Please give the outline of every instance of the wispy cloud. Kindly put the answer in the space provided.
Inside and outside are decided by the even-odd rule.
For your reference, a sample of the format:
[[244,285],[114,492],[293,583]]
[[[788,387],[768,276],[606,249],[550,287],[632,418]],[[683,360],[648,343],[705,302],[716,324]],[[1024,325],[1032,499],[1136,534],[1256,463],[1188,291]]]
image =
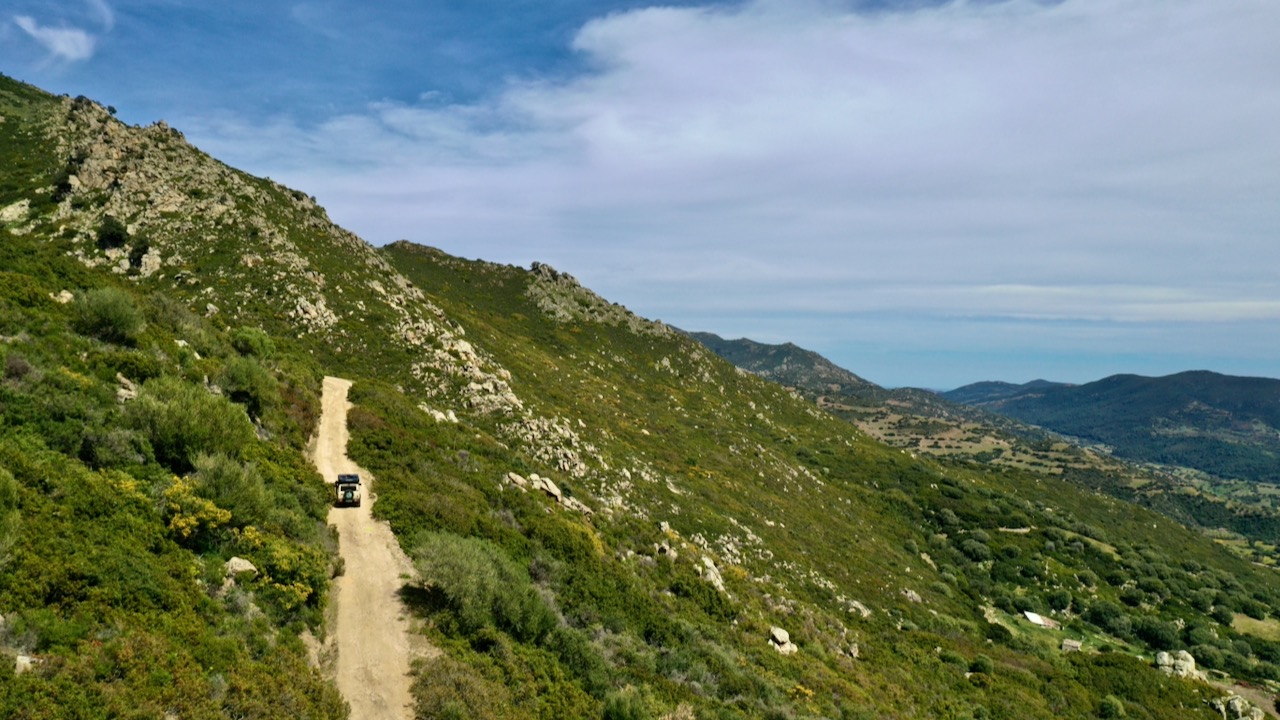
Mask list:
[[1271,276],[1279,261],[1280,128],[1280,4],[1251,0],[1095,0],[967,2],[865,15],[825,0],[758,0],[734,7],[650,9],[610,15],[583,26],[573,45],[593,71],[561,82],[516,82],[477,105],[379,105],[312,125],[284,117],[265,127],[228,118],[217,124],[194,122],[190,133],[218,154],[316,193],[337,219],[379,243],[406,236],[462,254],[509,262],[552,261],[643,312],[679,322],[694,307],[721,307],[723,316],[822,313],[832,334],[855,332],[829,318],[875,312],[934,318],[974,317],[1092,322],[1248,322],[1280,319],[1280,290]]
[[35,41],[44,47],[56,58],[71,62],[85,60],[93,56],[96,45],[96,38],[82,29],[67,27],[51,27],[43,26],[30,16],[14,16],[14,22]]
[[[47,50],[51,58],[67,62],[76,62],[90,59],[97,49],[98,35],[87,30],[64,23],[58,26],[44,25],[30,15],[14,15],[13,22],[30,37]],[[115,27],[115,13],[105,0],[85,0],[89,17],[81,19],[100,28],[102,33],[109,32]]]
[[113,9],[103,0],[87,0],[90,9],[105,32],[110,32],[115,27],[115,15]]

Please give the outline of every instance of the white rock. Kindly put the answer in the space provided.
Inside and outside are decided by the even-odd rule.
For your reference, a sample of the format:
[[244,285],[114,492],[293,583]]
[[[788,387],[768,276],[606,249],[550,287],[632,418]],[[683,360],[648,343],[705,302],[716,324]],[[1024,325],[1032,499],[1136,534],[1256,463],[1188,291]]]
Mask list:
[[770,633],[770,641],[778,652],[783,655],[790,655],[795,654],[799,650],[798,646],[791,642],[789,638],[789,633],[785,630],[776,626],[771,628]]
[[27,217],[29,210],[29,200],[24,198],[9,205],[0,210],[0,222],[15,222],[23,220]]
[[15,666],[14,670],[15,674],[21,674],[31,670],[38,660],[28,655],[17,655],[15,659]]
[[148,277],[161,269],[162,265],[161,257],[158,250],[151,248],[142,257],[140,261],[139,274],[143,277]]
[[246,559],[238,557],[233,557],[225,563],[225,574],[230,577],[235,577],[242,573],[249,573],[256,577],[258,572],[257,568],[251,562]]
[[563,495],[561,490],[549,479],[543,478],[536,474],[530,475],[530,480],[533,484],[535,488],[541,490],[557,502],[563,502]]
[[724,583],[723,579],[714,562],[709,557],[703,556],[702,558],[703,568],[700,574],[719,591],[723,593],[727,592]]

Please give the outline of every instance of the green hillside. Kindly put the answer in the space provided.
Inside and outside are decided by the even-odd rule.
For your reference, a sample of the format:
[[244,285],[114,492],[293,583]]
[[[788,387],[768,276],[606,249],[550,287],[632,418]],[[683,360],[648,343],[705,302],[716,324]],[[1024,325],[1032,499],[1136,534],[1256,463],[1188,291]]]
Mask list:
[[[1157,378],[1121,374],[1083,385],[1046,388],[1030,388],[1000,397],[972,398],[968,402],[1011,417],[1111,447],[1117,456],[1148,462],[1190,467],[1224,478],[1274,484],[1280,483],[1280,380],[1228,376],[1205,371],[1193,371]],[[962,388],[945,395],[951,399],[967,389]]]
[[[307,647],[324,629],[328,579],[341,570],[324,523],[326,488],[304,460],[321,375],[352,377],[351,454],[377,476],[375,513],[388,520],[424,579],[403,588],[404,599],[440,655],[415,667],[416,716],[423,718],[965,718],[1222,717],[1208,704],[1227,690],[1156,670],[1152,653],[1188,649],[1206,670],[1270,689],[1280,677],[1280,579],[1164,517],[1033,472],[915,455],[874,440],[795,393],[738,370],[680,332],[635,316],[549,267],[518,268],[462,259],[402,242],[377,251],[331,223],[307,195],[217,164],[165,126],[126,127],[89,100],[57,98],[0,78],[0,260],[0,350],[6,373],[0,388],[0,654],[30,658],[30,668],[0,661],[0,715],[7,717],[343,717],[342,703]],[[231,556],[249,559],[258,571],[224,579]],[[1026,610],[1057,620],[1054,630],[1029,624]],[[1063,639],[1081,640],[1085,652],[1062,652]]]

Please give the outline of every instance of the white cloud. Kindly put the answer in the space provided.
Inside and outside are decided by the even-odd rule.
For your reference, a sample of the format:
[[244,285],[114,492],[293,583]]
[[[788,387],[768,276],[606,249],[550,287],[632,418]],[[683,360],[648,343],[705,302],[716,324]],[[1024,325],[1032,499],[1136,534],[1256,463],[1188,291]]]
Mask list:
[[104,31],[110,31],[114,28],[115,22],[115,17],[113,9],[103,0],[87,0],[90,9],[102,27]]
[[96,44],[96,38],[83,30],[65,27],[57,28],[42,26],[29,16],[15,16],[14,21],[20,28],[57,58],[71,62],[85,60],[93,56]]
[[339,220],[378,243],[404,237],[468,255],[521,264],[538,258],[559,264],[615,299],[678,322],[681,307],[720,307],[725,312],[897,312],[939,318],[966,316],[1194,323],[1280,319],[1280,285],[1274,283],[1280,219],[1280,48],[1280,3],[1263,0],[1099,0],[960,2],[909,11],[861,13],[827,2],[756,1],[737,8],[656,8],[601,17],[582,28],[573,44],[592,70],[566,81],[515,82],[483,105],[461,106],[383,104],[312,127],[282,120],[265,129],[231,121],[192,130],[215,153],[313,191]]

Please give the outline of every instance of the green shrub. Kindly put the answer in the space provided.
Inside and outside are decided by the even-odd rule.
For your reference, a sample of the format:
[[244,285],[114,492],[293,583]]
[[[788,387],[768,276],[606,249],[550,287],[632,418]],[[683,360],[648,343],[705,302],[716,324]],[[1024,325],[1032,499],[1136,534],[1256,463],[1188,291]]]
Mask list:
[[275,350],[274,343],[269,335],[258,327],[239,327],[231,333],[231,343],[233,348],[243,356],[265,359],[271,357]]
[[1101,718],[1122,718],[1126,717],[1126,712],[1124,704],[1121,700],[1113,695],[1107,695],[1100,701],[1098,709],[1098,716]]
[[1071,593],[1064,589],[1060,589],[1048,593],[1045,597],[1046,602],[1050,608],[1059,612],[1067,610],[1070,606],[1073,598]]
[[127,425],[143,433],[153,448],[157,459],[179,474],[193,469],[195,459],[202,454],[220,453],[232,457],[239,457],[242,447],[255,439],[254,428],[243,408],[198,386],[170,377],[163,377],[148,381],[142,386],[138,398],[126,406],[125,419]]
[[981,673],[989,675],[993,673],[994,669],[994,662],[988,655],[979,654],[970,662],[969,671],[973,673]]
[[79,458],[88,465],[97,469],[112,468],[121,468],[149,463],[155,460],[154,453],[148,440],[135,430],[121,427],[92,427],[86,430],[80,447]]
[[648,720],[653,717],[648,709],[640,692],[631,687],[624,690],[612,693],[606,698],[602,715],[602,720]]
[[1175,650],[1180,645],[1178,628],[1174,623],[1163,621],[1151,616],[1138,616],[1132,620],[1132,628],[1135,635],[1154,650]]
[[419,718],[438,718],[442,720],[515,720],[522,715],[514,706],[507,688],[477,674],[474,669],[444,654],[424,662],[412,688],[416,699],[415,716]]
[[535,642],[543,638],[556,624],[556,615],[531,584],[526,570],[508,557],[497,545],[479,538],[464,538],[448,533],[425,533],[418,539],[412,556],[422,578],[426,578],[429,588],[442,594],[464,633],[472,633],[487,627],[496,627],[523,641]]
[[610,675],[608,666],[599,653],[583,632],[567,627],[557,627],[547,635],[544,644],[549,649],[556,654],[560,661],[581,684],[588,694],[598,698],[603,697],[610,687]]
[[260,417],[265,409],[279,403],[279,392],[275,381],[269,372],[251,357],[230,359],[226,364],[221,379],[223,390],[230,399],[245,406],[251,416]]
[[8,552],[16,540],[19,519],[18,500],[18,485],[13,475],[6,469],[0,466],[0,567],[4,566]]
[[96,238],[97,246],[101,249],[111,249],[123,247],[129,240],[129,234],[125,225],[116,218],[110,215],[105,215],[101,224]]
[[1212,618],[1223,626],[1230,627],[1234,621],[1234,614],[1230,608],[1223,605],[1219,605],[1209,614]]
[[82,334],[109,342],[121,344],[131,344],[136,341],[144,326],[143,316],[128,293],[117,288],[105,287],[90,290],[78,296],[73,307],[75,329]]
[[253,467],[244,465],[224,454],[200,454],[193,462],[195,471],[194,476],[197,494],[232,512],[232,525],[239,526],[262,523],[266,518],[269,510],[268,497],[261,477]]

